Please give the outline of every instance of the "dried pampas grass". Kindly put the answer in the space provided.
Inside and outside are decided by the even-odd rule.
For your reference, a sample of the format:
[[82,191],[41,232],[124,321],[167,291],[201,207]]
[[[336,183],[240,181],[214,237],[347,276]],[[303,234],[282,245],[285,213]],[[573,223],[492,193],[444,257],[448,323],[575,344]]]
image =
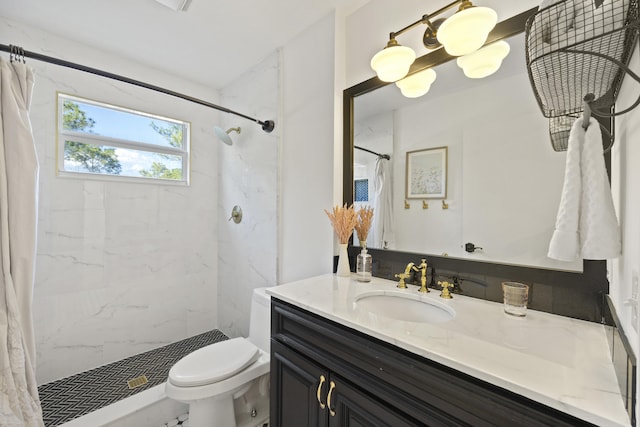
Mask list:
[[325,212],[329,218],[341,244],[347,244],[357,222],[357,216],[355,211],[353,205],[349,206],[348,208],[346,204],[342,207],[338,205],[333,208],[332,212],[325,210]]
[[366,242],[369,231],[372,223],[373,213],[373,208],[367,206],[359,209],[357,213],[357,222],[355,228],[361,246],[366,246]]

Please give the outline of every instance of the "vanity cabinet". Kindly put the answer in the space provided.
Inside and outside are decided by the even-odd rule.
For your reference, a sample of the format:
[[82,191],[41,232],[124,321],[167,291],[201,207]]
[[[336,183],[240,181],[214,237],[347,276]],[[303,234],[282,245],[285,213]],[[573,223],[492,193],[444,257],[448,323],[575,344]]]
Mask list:
[[490,384],[299,308],[272,297],[271,337],[271,427],[358,426],[533,426],[587,426],[591,424],[496,386]]
[[406,420],[401,414],[396,413],[382,402],[375,399],[335,373],[311,361],[297,352],[278,342],[272,342],[272,380],[272,389],[279,388],[282,398],[276,401],[272,400],[272,406],[275,402],[278,408],[272,413],[271,424],[275,426],[301,426],[318,427],[378,425],[382,423],[396,427],[417,426],[422,424]]
[[[276,341],[272,341],[271,346],[272,387],[279,390],[278,394],[282,399],[272,400],[271,425],[278,426],[301,426],[318,427],[379,425],[380,423],[396,427],[417,426],[421,424],[405,420],[403,416],[394,412],[392,408],[388,407],[335,373],[303,356],[299,353]],[[273,410],[274,402],[278,409]]]

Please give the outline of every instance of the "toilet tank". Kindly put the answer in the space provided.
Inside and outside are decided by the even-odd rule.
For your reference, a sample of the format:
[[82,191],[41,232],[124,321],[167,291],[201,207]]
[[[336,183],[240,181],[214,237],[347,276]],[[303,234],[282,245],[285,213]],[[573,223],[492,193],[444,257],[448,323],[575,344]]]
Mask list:
[[264,290],[268,288],[255,288],[253,294],[251,308],[250,323],[249,340],[254,344],[264,351],[268,353],[270,352],[270,323],[271,319],[270,306],[270,297]]

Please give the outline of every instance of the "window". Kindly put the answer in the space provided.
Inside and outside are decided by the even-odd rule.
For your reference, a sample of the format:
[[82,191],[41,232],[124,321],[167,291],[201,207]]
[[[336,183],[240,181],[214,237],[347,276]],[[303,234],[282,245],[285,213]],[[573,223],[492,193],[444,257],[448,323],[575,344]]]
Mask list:
[[87,175],[136,179],[187,184],[189,175],[189,146],[190,124],[186,122],[123,108],[58,93],[58,173],[62,176],[74,176]]
[[368,179],[357,179],[354,181],[355,185],[355,195],[354,202],[366,202],[369,200],[368,195]]

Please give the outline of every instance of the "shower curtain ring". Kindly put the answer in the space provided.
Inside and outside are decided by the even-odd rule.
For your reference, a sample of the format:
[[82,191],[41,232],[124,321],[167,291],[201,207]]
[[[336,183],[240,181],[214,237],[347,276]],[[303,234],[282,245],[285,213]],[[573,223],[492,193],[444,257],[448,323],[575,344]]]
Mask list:
[[24,49],[18,46],[14,45],[9,45],[10,49],[10,63],[13,63],[14,61],[26,63]]

